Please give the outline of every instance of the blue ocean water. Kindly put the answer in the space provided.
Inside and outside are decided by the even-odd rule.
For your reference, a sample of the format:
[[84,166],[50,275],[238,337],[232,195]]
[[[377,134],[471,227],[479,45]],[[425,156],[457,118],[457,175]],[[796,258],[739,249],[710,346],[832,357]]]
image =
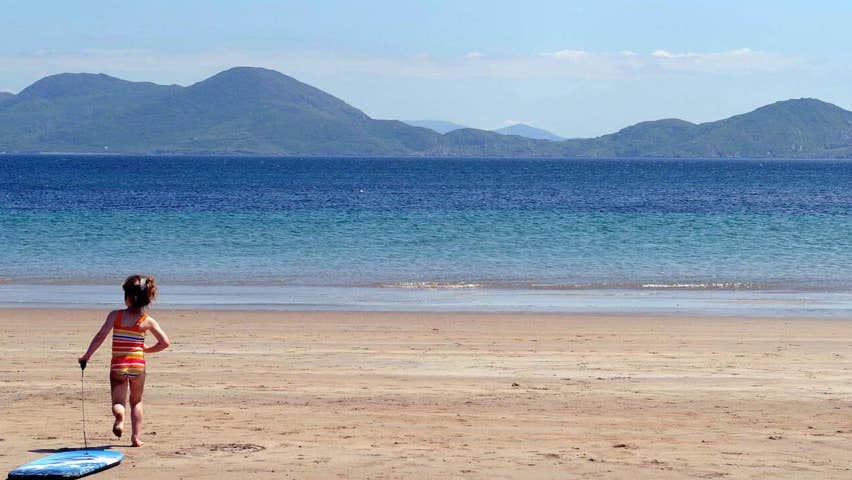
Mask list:
[[776,160],[616,160],[259,158],[255,157],[32,156],[0,155],[0,278],[8,284],[114,284],[131,272],[147,272],[172,285],[280,285],[342,287],[471,287],[509,289],[638,289],[697,288],[744,290],[852,291],[852,161]]

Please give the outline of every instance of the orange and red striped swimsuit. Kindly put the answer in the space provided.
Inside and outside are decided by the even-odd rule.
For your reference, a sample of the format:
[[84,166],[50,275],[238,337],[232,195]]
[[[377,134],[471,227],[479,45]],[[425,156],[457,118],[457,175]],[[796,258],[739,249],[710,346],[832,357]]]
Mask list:
[[120,325],[124,311],[118,311],[115,316],[113,332],[111,371],[118,374],[129,377],[135,377],[144,373],[145,367],[144,349],[145,331],[139,327],[147,316],[144,312],[133,326]]

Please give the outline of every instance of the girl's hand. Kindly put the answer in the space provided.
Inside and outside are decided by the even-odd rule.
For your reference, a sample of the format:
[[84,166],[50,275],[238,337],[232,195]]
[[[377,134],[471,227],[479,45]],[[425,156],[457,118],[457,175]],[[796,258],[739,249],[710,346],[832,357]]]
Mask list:
[[160,327],[158,323],[154,320],[149,318],[147,321],[151,323],[149,329],[157,340],[156,344],[151,346],[143,347],[143,353],[153,353],[163,351],[170,346],[170,342],[164,331]]

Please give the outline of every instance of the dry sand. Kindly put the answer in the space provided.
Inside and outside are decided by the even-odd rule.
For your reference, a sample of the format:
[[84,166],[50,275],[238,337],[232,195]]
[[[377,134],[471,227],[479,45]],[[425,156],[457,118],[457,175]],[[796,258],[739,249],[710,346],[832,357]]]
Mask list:
[[[90,445],[118,445],[127,455],[123,464],[94,478],[176,479],[181,478],[397,478],[414,479],[477,478],[485,479],[648,478],[852,478],[852,320],[785,319],[781,320],[502,314],[326,313],[153,311],[174,342],[170,350],[149,356],[144,447],[135,450],[112,438],[107,379],[108,343],[98,352],[87,370],[87,411]],[[81,445],[80,380],[76,359],[99,326],[105,311],[0,310],[0,475],[49,451]]]

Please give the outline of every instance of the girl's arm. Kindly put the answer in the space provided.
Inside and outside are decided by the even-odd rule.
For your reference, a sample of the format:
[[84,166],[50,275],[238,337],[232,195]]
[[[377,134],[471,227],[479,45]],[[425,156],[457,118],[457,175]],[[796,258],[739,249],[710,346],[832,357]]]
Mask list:
[[157,340],[156,344],[149,347],[145,346],[142,350],[146,353],[156,353],[164,350],[170,346],[170,342],[168,338],[157,322],[150,318],[146,321],[150,322],[150,326],[148,330],[150,330]]
[[113,325],[113,318],[114,312],[111,312],[107,317],[104,323],[92,340],[85,354],[78,359],[81,361],[88,361],[97,350],[106,338],[111,330]]

